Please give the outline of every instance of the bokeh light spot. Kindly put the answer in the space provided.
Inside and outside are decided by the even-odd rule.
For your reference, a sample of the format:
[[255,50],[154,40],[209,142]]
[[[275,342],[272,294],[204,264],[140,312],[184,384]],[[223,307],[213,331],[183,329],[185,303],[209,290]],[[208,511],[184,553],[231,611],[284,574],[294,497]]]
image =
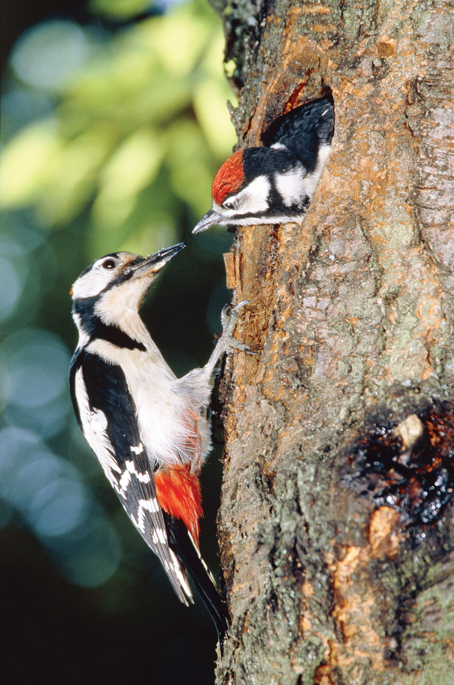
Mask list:
[[67,574],[73,583],[83,587],[97,587],[102,585],[114,575],[120,562],[122,548],[118,537],[114,529],[104,516],[90,515],[89,524],[84,531],[86,534],[83,539],[79,541],[79,546],[73,539],[71,549],[71,558],[65,563]]
[[82,482],[80,473],[73,465],[53,453],[34,432],[11,426],[0,431],[0,528],[8,522],[14,510],[18,511],[46,549],[59,565],[62,571],[73,583],[86,587],[98,587],[112,577],[120,562],[122,548],[117,534],[98,505],[94,502],[90,492]]
[[22,81],[31,86],[52,90],[59,90],[77,70],[81,68],[89,56],[89,45],[82,29],[74,22],[66,20],[53,20],[42,23],[27,30],[16,43],[11,58],[11,63],[16,73]]
[[36,517],[34,523],[34,528],[38,535],[45,536],[58,536],[66,534],[76,528],[80,523],[83,517],[87,502],[86,492],[81,483],[73,481],[59,481],[52,497],[41,507],[39,512],[36,512]]
[[9,370],[8,397],[3,398],[11,403],[27,409],[33,409],[44,405],[54,400],[67,391],[67,374],[70,358],[67,350],[59,338],[50,332],[38,329],[29,328],[20,331],[9,338],[0,346],[0,351],[5,358],[5,365]]
[[17,271],[12,263],[4,257],[0,257],[0,320],[7,318],[14,310],[20,297],[22,289],[21,280]]

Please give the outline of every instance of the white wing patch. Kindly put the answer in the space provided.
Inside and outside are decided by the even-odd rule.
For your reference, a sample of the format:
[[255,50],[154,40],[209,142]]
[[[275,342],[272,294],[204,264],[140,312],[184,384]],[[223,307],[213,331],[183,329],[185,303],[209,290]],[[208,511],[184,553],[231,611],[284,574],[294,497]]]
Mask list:
[[[127,471],[135,476],[140,482],[145,483],[149,483],[151,479],[151,476],[149,472],[142,473],[137,470],[135,464],[131,459],[125,462]],[[131,447],[131,451],[133,451],[137,454],[143,453],[143,447],[139,446],[140,448]]]
[[114,484],[115,490],[123,497],[125,497],[128,488],[131,481],[131,472],[127,470],[123,472],[123,473],[118,484]]
[[[145,529],[146,511],[153,513],[159,512],[160,508],[156,498],[152,496],[151,498],[138,500],[137,521],[132,513],[129,514],[135,525],[140,530],[142,534],[145,534]],[[168,544],[167,536],[165,530],[156,526],[151,537],[152,543],[156,545],[160,544],[164,545]]]
[[118,482],[114,472],[121,474],[121,470],[114,457],[115,451],[110,441],[106,431],[108,423],[105,414],[100,409],[91,410],[89,405],[88,396],[83,376],[82,368],[79,368],[75,375],[75,392],[79,408],[80,417],[85,437],[90,446],[98,458],[105,473],[109,481],[114,487],[118,487]]

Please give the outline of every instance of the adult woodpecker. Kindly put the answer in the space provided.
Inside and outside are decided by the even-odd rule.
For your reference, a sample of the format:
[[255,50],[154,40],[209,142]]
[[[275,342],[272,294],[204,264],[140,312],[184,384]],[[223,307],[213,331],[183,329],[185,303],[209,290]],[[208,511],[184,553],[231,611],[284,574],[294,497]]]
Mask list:
[[272,224],[294,222],[300,223],[304,217],[319,180],[330,150],[334,129],[334,106],[332,98],[324,97],[296,108],[272,122],[262,137],[265,147],[244,148],[234,153],[223,165],[216,174],[212,188],[213,203],[212,208],[193,229],[193,233],[199,233],[214,225],[233,225]]
[[184,248],[184,244],[179,244],[147,257],[121,252],[110,254],[96,261],[81,274],[72,287],[73,317],[79,332],[79,342],[70,365],[70,389],[75,412],[83,433],[131,520],[147,543],[159,558],[179,599],[186,605],[194,600],[187,578],[188,571],[213,619],[221,641],[226,628],[225,610],[211,576],[199,553],[199,519],[202,513],[199,473],[210,446],[210,431],[206,414],[211,392],[214,367],[223,353],[235,349],[249,349],[231,336],[243,302],[234,308],[229,318],[223,313],[223,332],[207,364],[178,379],[168,366],[139,316],[139,308],[148,289],[163,266]]

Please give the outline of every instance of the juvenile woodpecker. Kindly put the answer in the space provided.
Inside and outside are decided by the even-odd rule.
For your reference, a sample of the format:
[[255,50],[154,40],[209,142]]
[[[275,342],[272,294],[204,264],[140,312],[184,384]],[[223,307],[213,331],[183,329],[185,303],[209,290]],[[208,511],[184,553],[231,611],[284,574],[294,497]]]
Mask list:
[[325,97],[301,106],[278,118],[269,126],[262,138],[265,147],[244,148],[234,153],[223,165],[216,174],[212,188],[213,203],[212,208],[193,229],[193,233],[199,233],[214,225],[233,225],[272,224],[294,222],[300,223],[304,217],[319,180],[329,154],[334,130],[334,106],[331,98]]
[[224,352],[234,349],[249,349],[231,336],[243,303],[234,308],[229,317],[223,312],[223,332],[207,364],[178,379],[168,366],[139,316],[139,308],[148,289],[163,266],[184,248],[184,244],[179,244],[147,257],[121,252],[110,254],[96,261],[81,274],[72,287],[73,317],[79,332],[79,342],[70,365],[70,387],[75,413],[85,437],[134,525],[160,560],[179,599],[186,605],[194,600],[187,578],[188,571],[213,619],[221,641],[226,628],[225,610],[212,578],[199,553],[199,519],[202,513],[199,473],[210,446],[210,432],[206,413],[212,386],[214,367]]

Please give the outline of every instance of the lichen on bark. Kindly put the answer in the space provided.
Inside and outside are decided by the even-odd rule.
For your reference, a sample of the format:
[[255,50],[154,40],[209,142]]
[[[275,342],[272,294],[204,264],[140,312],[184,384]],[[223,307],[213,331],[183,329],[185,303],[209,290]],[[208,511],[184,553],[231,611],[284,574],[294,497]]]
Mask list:
[[[269,122],[286,110],[331,90],[336,106],[336,129],[331,156],[303,225],[239,228],[228,264],[235,298],[251,300],[237,332],[259,356],[240,353],[228,362],[224,383],[226,447],[223,493],[219,519],[221,554],[233,624],[217,672],[217,683],[321,685],[421,685],[454,683],[454,537],[452,505],[446,501],[428,524],[414,519],[418,501],[436,494],[436,478],[451,467],[450,420],[454,381],[453,355],[454,175],[454,5],[443,1],[290,3],[277,1],[260,5],[240,2],[222,5],[226,31],[226,57],[237,61],[234,83],[241,101],[234,117],[240,144],[255,145]],[[377,468],[363,475],[364,446],[380,430],[390,436],[396,468],[386,469],[384,447],[379,442]],[[418,462],[405,431],[411,416],[422,422],[427,450]],[[405,471],[406,499],[379,500]],[[425,491],[409,471],[427,469],[434,489]],[[430,407],[439,412],[438,429],[424,419]],[[444,458],[436,449],[443,442]]]

